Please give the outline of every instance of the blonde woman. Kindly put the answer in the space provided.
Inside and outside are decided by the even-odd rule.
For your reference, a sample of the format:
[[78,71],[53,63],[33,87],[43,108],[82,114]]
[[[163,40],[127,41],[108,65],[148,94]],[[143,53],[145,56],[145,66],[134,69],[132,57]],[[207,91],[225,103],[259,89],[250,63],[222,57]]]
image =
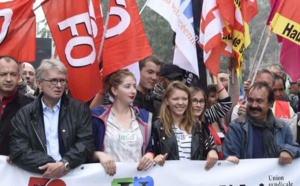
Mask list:
[[194,113],[192,106],[192,101],[190,91],[186,85],[178,81],[174,81],[167,88],[164,95],[160,112],[160,119],[155,122],[153,126],[153,131],[152,131],[154,143],[153,149],[156,155],[154,161],[162,166],[166,160],[207,160],[205,168],[207,170],[214,166],[214,165],[218,159],[218,155],[216,150],[214,147],[214,142],[212,136],[211,136],[207,127],[199,125]]

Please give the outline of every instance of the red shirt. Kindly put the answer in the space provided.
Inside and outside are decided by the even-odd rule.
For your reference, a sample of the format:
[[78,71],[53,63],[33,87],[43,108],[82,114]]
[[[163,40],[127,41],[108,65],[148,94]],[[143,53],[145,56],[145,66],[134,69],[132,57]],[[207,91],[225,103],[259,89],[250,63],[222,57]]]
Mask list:
[[9,103],[16,97],[18,90],[16,87],[14,90],[10,95],[3,97],[1,102],[0,103],[0,107],[1,105],[0,110],[0,120],[2,117],[2,113],[3,115],[4,110],[8,103]]

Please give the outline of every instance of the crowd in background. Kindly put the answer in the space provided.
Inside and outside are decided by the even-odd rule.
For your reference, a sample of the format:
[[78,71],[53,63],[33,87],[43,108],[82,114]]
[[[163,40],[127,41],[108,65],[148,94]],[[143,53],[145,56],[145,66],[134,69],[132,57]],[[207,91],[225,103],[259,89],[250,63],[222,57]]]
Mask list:
[[140,81],[137,85],[135,75],[127,69],[122,69],[111,74],[103,80],[104,86],[89,103],[83,103],[72,98],[72,94],[68,90],[68,75],[66,67],[58,60],[52,59],[46,59],[42,61],[40,66],[36,69],[29,63],[20,63],[10,56],[0,56],[0,96],[1,102],[0,123],[0,155],[7,155],[7,163],[13,163],[28,171],[40,173],[45,177],[60,177],[68,173],[68,171],[84,163],[100,162],[107,174],[113,175],[117,172],[116,162],[138,162],[137,170],[147,170],[154,164],[164,165],[167,160],[205,160],[206,164],[204,168],[208,170],[212,168],[218,160],[227,160],[238,164],[239,159],[262,158],[279,158],[279,164],[289,164],[294,159],[300,156],[300,130],[299,118],[300,100],[300,80],[293,82],[287,80],[287,75],[279,65],[274,65],[266,69],[259,69],[252,85],[250,79],[244,82],[245,95],[240,99],[238,82],[236,72],[232,73],[220,72],[214,84],[207,85],[207,93],[198,87],[188,87],[185,83],[184,71],[176,65],[161,62],[156,56],[149,56],[139,62],[140,74]]

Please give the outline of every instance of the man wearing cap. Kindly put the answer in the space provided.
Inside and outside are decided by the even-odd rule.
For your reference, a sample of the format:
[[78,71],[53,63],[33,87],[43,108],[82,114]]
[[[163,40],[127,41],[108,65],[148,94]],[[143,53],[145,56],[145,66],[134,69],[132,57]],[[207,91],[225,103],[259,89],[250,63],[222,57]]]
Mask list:
[[166,63],[162,65],[159,75],[160,75],[159,81],[155,86],[151,95],[151,99],[153,100],[154,107],[155,109],[154,116],[156,116],[159,114],[160,106],[161,108],[162,97],[165,90],[170,83],[176,80],[181,81],[182,81],[183,77],[183,70],[179,67],[175,65]]

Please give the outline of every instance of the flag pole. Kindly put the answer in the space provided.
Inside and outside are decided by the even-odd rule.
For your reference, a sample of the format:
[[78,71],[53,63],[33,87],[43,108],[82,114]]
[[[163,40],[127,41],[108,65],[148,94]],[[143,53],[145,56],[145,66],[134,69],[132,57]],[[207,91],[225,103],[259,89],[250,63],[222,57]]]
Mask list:
[[147,0],[143,6],[139,13],[140,16],[141,14],[147,5],[149,1],[150,0]]
[[42,4],[46,3],[50,0],[45,0],[41,2],[38,6],[33,9],[33,11],[35,11],[42,6]]
[[107,30],[109,18],[109,11],[107,11],[107,14],[104,27],[102,38],[98,54],[98,58],[97,59],[98,63],[100,63],[100,59],[102,54],[104,44],[105,36]]
[[258,54],[259,49],[261,45],[263,37],[264,37],[265,31],[267,27],[267,25],[265,25],[259,41],[259,42],[255,55],[250,68],[251,70],[249,74],[248,79],[250,79],[253,74],[254,64],[255,66],[257,56]]
[[267,38],[262,52],[260,58],[256,67],[256,69],[253,77],[252,78],[251,85],[249,86],[252,86],[256,77],[258,69],[262,61],[262,59],[266,50],[268,43],[270,39],[271,33],[271,31],[270,31]]

